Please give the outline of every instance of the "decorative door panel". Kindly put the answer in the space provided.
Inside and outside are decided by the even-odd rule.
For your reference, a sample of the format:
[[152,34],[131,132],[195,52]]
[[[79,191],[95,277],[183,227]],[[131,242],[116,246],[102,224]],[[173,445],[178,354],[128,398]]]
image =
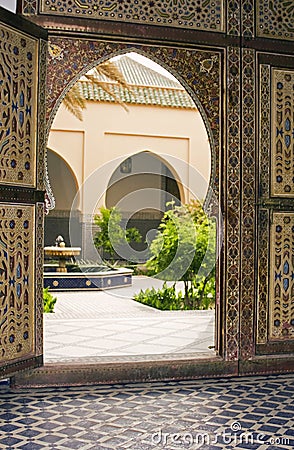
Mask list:
[[261,37],[276,39],[293,40],[294,36],[294,29],[293,25],[294,21],[294,15],[293,2],[286,0],[257,0],[256,3],[257,31],[257,35]]
[[36,91],[38,74],[35,69],[38,64],[38,40],[30,38],[2,24],[0,30],[1,38],[0,42],[1,62],[1,89],[0,93],[1,111],[1,123],[0,136],[1,146],[0,175],[2,184],[18,184],[24,186],[35,187],[36,181],[36,151],[37,101]]
[[270,267],[269,282],[270,287],[269,294],[269,340],[274,341],[288,339],[294,339],[294,212],[274,213],[271,224],[270,247],[270,258],[269,269]]
[[[45,58],[46,33],[34,25],[0,8],[1,15],[0,28],[0,184],[0,365],[0,378],[25,368],[39,366],[42,362],[42,301],[43,207],[44,193],[42,189],[44,130],[44,104],[40,80],[44,80],[46,62]],[[39,68],[43,64],[41,78]]]
[[294,351],[294,240],[294,102],[294,68],[294,60],[290,57],[286,59],[276,55],[271,59],[277,61],[275,66],[268,63],[268,56],[260,55],[261,63],[259,73],[260,87],[259,104],[259,198],[257,247],[258,267],[257,344],[257,353],[261,354],[280,353],[289,353]]
[[35,209],[34,205],[24,205],[20,204],[11,206],[1,202],[0,207],[0,286],[1,309],[0,314],[0,349],[2,361],[7,361],[25,356],[34,352],[35,331],[33,326],[34,320],[34,294],[35,276],[33,268],[35,257],[34,233],[35,227]]
[[271,128],[272,136],[271,167],[272,167],[271,186],[271,196],[276,197],[294,197],[294,70],[288,70],[272,69],[272,117],[271,115],[272,124]]

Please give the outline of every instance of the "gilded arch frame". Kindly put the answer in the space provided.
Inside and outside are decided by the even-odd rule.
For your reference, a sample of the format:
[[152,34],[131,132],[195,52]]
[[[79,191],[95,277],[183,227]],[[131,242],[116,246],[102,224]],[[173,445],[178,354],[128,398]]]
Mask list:
[[[154,46],[113,42],[76,37],[72,38],[51,36],[49,42],[47,85],[48,96],[47,107],[47,117],[48,121],[47,130],[48,134],[54,117],[65,94],[81,75],[86,72],[92,67],[116,55],[132,51],[136,51],[160,64],[178,78],[180,82],[186,89],[196,103],[204,121],[208,134],[212,151],[212,165],[210,185],[220,203],[221,201],[220,174],[219,169],[223,151],[223,132],[222,127],[223,119],[224,99],[221,92],[223,84],[224,64],[224,52],[220,49],[211,49],[203,47],[187,48],[180,48],[165,46]],[[231,341],[233,346],[238,339],[236,335]],[[236,355],[230,350],[231,359],[235,359]]]

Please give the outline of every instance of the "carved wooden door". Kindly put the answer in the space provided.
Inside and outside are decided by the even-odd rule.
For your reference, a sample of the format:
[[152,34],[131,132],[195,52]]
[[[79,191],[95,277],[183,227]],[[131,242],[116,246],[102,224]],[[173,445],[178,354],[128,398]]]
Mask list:
[[0,378],[8,376],[20,370],[40,366],[42,362],[43,345],[42,334],[43,297],[42,293],[43,281],[42,270],[43,248],[43,223],[44,195],[43,178],[45,80],[47,33],[30,22],[0,8],[0,192]]
[[[258,253],[259,261],[257,327],[257,354],[262,355],[271,355],[294,352],[294,259],[293,255],[294,229],[293,149],[294,129],[293,125],[294,107],[294,60],[293,56],[276,55],[272,56],[259,54],[260,74],[260,153],[259,176],[259,218]],[[285,360],[284,367],[289,367],[289,362]]]

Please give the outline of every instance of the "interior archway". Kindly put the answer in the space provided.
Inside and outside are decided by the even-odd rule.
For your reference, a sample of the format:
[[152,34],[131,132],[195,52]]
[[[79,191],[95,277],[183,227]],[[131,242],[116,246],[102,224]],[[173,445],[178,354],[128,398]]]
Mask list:
[[145,241],[149,231],[157,229],[165,211],[171,207],[185,203],[184,192],[183,188],[180,183],[179,177],[173,175],[174,169],[170,170],[163,158],[149,151],[143,151],[130,156],[120,163],[120,164],[112,174],[107,187],[105,198],[105,203],[107,208],[117,207],[121,213],[123,222],[127,221],[126,228],[136,227],[142,235],[142,243],[133,244],[137,250],[141,250],[146,247]]
[[[104,55],[97,59],[97,52],[92,53],[95,49],[95,45],[90,42],[90,48],[88,48],[82,66],[74,69],[65,74],[63,81],[59,80],[55,94],[50,96],[47,107],[48,124],[47,129],[48,136],[50,141],[50,131],[54,125],[57,112],[60,113],[60,109],[63,105],[64,98],[67,94],[86,74],[91,72],[93,68],[97,67],[102,63],[115,60],[125,56],[132,56],[146,62],[147,66],[155,68],[177,82],[181,88],[190,99],[199,114],[198,131],[201,129],[201,137],[204,147],[204,152],[200,148],[199,154],[208,158],[204,168],[199,166],[199,159],[195,164],[207,181],[207,188],[209,186],[217,193],[219,186],[219,181],[218,168],[220,139],[219,130],[219,111],[215,107],[211,108],[209,104],[209,95],[213,95],[211,101],[217,105],[219,100],[215,95],[214,91],[209,94],[206,84],[202,85],[204,80],[200,76],[198,81],[191,84],[188,80],[192,77],[190,73],[185,77],[176,70],[177,65],[181,65],[179,61],[171,63],[169,55],[165,55],[164,49],[158,50],[154,53],[150,47],[138,46],[133,47],[115,44],[110,55]],[[53,59],[60,57],[63,51],[62,48],[57,45],[58,39],[55,44],[54,42],[49,43],[49,53]],[[200,51],[193,56],[195,65],[199,65],[198,59],[203,57]],[[195,95],[193,86],[198,84],[197,95]],[[217,57],[207,60],[213,64]],[[200,63],[200,71],[206,71]],[[53,72],[52,83],[54,83],[54,78],[55,74]],[[176,59],[180,57],[180,52],[178,52]],[[93,96],[90,95],[89,99],[93,100]],[[210,74],[211,68],[206,73]],[[188,57],[193,57],[190,53]]]

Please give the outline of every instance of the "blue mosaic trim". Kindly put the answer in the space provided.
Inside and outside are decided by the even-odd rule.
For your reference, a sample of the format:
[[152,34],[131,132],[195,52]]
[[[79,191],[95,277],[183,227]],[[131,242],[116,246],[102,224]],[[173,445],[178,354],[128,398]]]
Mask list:
[[0,379],[0,390],[3,390],[1,389],[6,388],[10,386],[10,379],[8,378],[6,379]]
[[44,286],[45,288],[49,287],[51,291],[52,290],[80,290],[78,289],[87,290],[101,290],[108,289],[125,286],[130,286],[132,283],[132,275],[128,274],[123,274],[107,276],[108,275],[102,276],[88,276],[84,275],[76,276],[66,276],[66,274],[49,276],[48,274],[44,274]]

